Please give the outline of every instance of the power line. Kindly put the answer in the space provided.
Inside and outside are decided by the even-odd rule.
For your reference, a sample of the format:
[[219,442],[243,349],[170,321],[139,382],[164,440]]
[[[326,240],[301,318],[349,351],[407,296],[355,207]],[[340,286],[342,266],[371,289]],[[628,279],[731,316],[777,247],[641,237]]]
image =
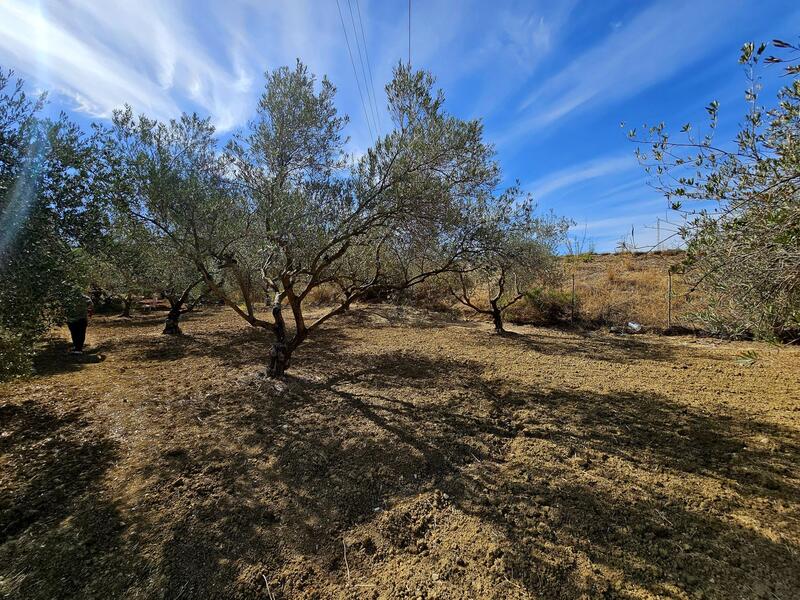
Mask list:
[[339,0],[336,0],[337,7],[339,12],[341,22],[348,50],[349,55],[353,69],[362,106],[371,138],[375,140],[375,135],[373,132],[369,116],[364,99],[353,56],[349,40],[340,5]]
[[411,64],[411,0],[408,0],[408,65],[410,70]]
[[349,10],[351,18],[351,23],[356,43],[361,67],[361,71],[367,98],[367,102],[371,109],[372,113],[373,122],[376,132],[380,135],[380,130],[378,126],[377,117],[377,111],[373,100],[370,94],[367,78],[367,70],[364,64],[364,59],[362,53],[362,47],[356,26],[354,12],[353,14],[351,0],[347,0]]
[[357,8],[358,17],[367,63],[370,85],[370,91],[372,92],[373,104],[376,111],[376,115],[378,118],[377,123],[379,131],[380,131],[381,120],[375,93],[374,81],[371,68],[371,63],[368,52],[368,48],[363,25],[363,20],[361,16],[359,0],[355,0]]

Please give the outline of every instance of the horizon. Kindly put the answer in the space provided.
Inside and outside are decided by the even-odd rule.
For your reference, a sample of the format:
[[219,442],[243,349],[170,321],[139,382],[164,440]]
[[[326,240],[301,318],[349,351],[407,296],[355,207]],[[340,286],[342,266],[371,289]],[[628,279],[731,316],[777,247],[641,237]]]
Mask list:
[[[590,238],[597,253],[613,251],[619,240],[634,230],[638,247],[652,246],[671,229],[657,220],[675,220],[662,195],[650,187],[625,132],[630,128],[664,121],[675,132],[687,121],[703,128],[706,106],[712,99],[720,101],[720,121],[716,134],[723,144],[732,140],[744,110],[745,79],[737,58],[742,43],[794,38],[800,24],[800,10],[787,2],[685,2],[541,3],[501,2],[488,7],[478,2],[459,3],[457,11],[447,2],[412,3],[410,25],[407,2],[388,4],[360,0],[278,3],[237,2],[228,4],[144,1],[134,6],[120,2],[95,5],[87,2],[55,3],[0,2],[0,64],[25,80],[29,90],[49,92],[48,111],[63,111],[85,127],[89,121],[108,119],[112,110],[127,102],[138,112],[164,120],[185,111],[211,117],[223,140],[252,116],[263,85],[263,73],[300,58],[319,79],[326,75],[336,86],[339,112],[350,116],[348,153],[364,153],[379,133],[387,133],[382,88],[389,80],[392,67],[410,57],[413,68],[430,70],[445,93],[447,111],[462,118],[481,118],[487,142],[495,144],[506,186],[518,180],[541,207],[574,220],[573,235]],[[779,68],[763,67],[763,98],[767,103],[782,82]]]

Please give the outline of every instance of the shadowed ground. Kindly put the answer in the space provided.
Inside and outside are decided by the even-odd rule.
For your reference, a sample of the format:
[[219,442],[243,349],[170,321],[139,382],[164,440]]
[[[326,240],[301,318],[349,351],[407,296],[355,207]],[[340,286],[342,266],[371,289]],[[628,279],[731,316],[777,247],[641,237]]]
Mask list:
[[[41,377],[0,387],[0,594],[20,598],[332,598],[794,598],[800,589],[800,441],[798,437],[800,353],[756,344],[719,344],[707,340],[591,335],[521,327],[500,339],[484,324],[447,321],[415,310],[361,307],[327,327],[297,353],[289,379],[276,383],[262,377],[269,340],[221,310],[191,315],[183,325],[185,337],[160,336],[161,316],[93,321],[88,340],[98,358],[76,362],[55,343],[40,361]],[[752,347],[759,355],[754,365],[739,364],[736,356]]]

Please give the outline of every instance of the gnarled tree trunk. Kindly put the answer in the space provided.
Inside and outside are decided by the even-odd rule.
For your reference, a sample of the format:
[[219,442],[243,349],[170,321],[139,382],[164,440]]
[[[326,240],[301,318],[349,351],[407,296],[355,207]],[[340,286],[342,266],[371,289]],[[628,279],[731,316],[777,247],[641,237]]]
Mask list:
[[123,300],[124,303],[122,312],[119,317],[130,318],[131,316],[132,299],[131,295],[127,295]]
[[202,282],[202,277],[187,286],[178,298],[173,291],[169,293],[162,291],[162,297],[166,297],[170,304],[170,309],[165,320],[165,327],[161,334],[170,335],[181,335],[182,333],[179,324],[181,316],[184,312],[188,312],[192,310],[197,302],[203,297],[203,293],[184,308],[184,307],[189,300],[190,294],[193,289]]
[[167,335],[180,335],[182,332],[179,325],[180,317],[182,313],[180,304],[176,302],[170,302],[171,306],[169,311],[165,320],[165,325],[162,334]]
[[497,300],[490,300],[491,310],[491,314],[496,334],[503,334],[504,330],[502,316],[502,311],[499,306]]
[[281,297],[277,293],[274,304],[273,302],[272,313],[275,325],[274,329],[276,337],[276,342],[272,345],[270,353],[270,361],[268,371],[269,376],[275,378],[282,377],[289,366],[289,361],[291,354],[290,348],[286,342],[286,333],[285,322],[282,315]]

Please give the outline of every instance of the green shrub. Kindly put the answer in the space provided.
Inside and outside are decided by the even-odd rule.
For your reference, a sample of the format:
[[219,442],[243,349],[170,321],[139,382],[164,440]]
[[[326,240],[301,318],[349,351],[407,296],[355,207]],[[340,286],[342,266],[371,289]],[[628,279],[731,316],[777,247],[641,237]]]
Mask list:
[[0,327],[0,381],[26,375],[32,372],[33,365],[32,361],[33,357],[33,345],[21,335],[13,333]]

